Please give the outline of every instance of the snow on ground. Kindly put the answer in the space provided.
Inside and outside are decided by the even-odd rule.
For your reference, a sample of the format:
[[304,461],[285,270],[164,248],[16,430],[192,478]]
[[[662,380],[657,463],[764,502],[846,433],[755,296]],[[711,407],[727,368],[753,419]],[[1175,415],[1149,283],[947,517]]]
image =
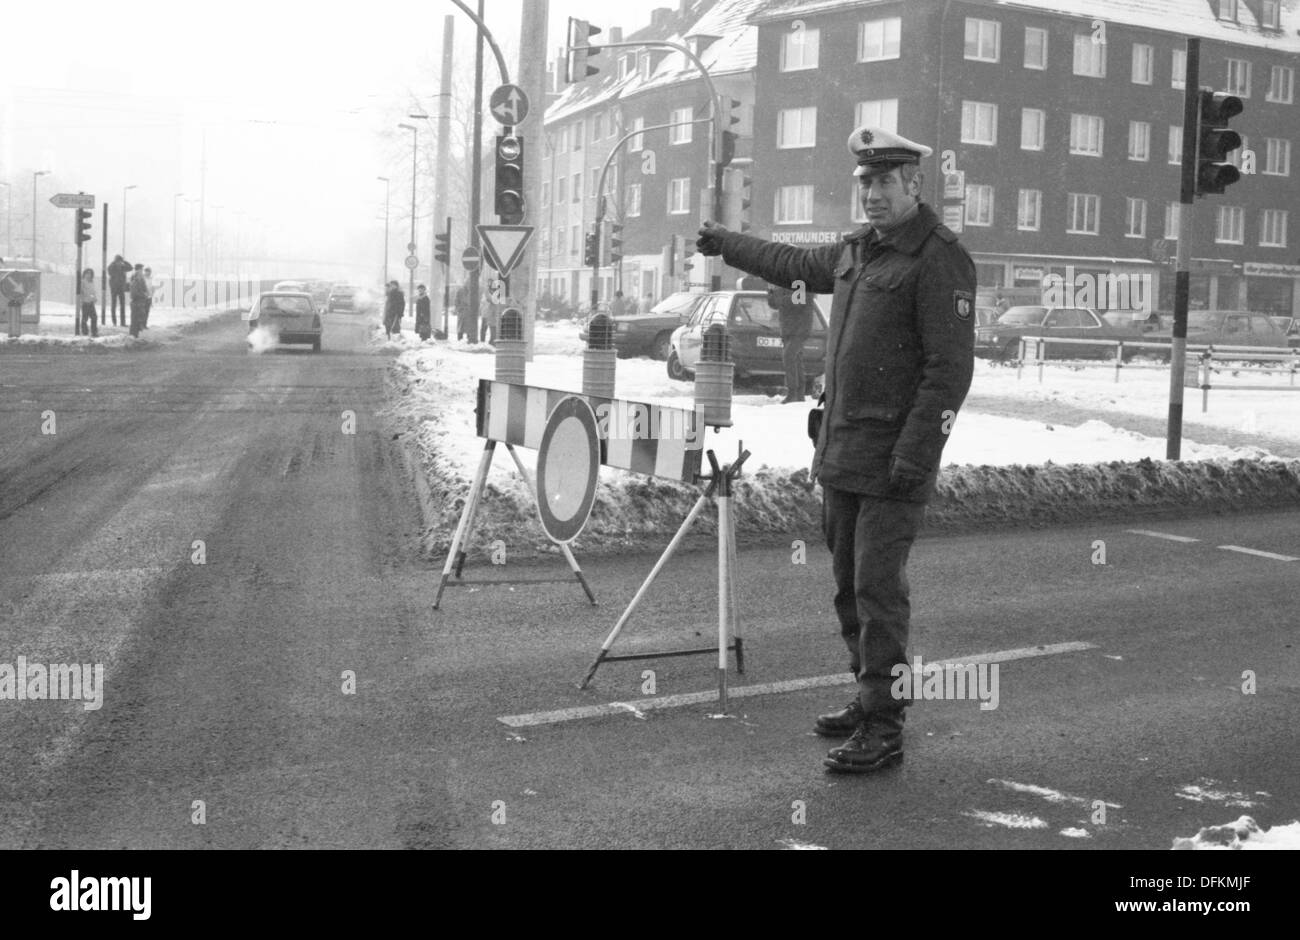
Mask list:
[[[1031,370],[1018,380],[1014,369],[978,360],[970,399],[955,422],[944,455],[945,471],[926,520],[934,528],[1026,522],[1041,524],[1174,507],[1220,510],[1294,503],[1300,494],[1300,462],[1278,460],[1262,447],[1202,443],[1185,430],[1181,462],[1164,462],[1165,440],[1126,429],[1133,415],[1163,418],[1167,412],[1168,372],[1128,368],[1118,384],[1107,370],[1049,367],[1041,386]],[[474,403],[478,379],[494,377],[494,349],[488,345],[419,340],[407,330],[397,340],[373,339],[380,353],[396,356],[395,392],[389,418],[419,446],[436,518],[429,519],[427,548],[436,551],[446,546],[485,444],[475,433]],[[741,387],[733,398],[731,429],[708,429],[703,443],[724,463],[734,461],[741,444],[752,453],[737,489],[744,510],[736,516],[739,532],[817,531],[820,509],[808,472],[813,450],[804,430],[811,402],[787,405],[759,390]],[[603,467],[594,510],[580,540],[585,545],[633,545],[676,529],[699,493],[697,489]],[[1212,392],[1210,413],[1224,429],[1238,431],[1248,419],[1259,434],[1300,444],[1300,393],[1239,391]],[[521,532],[539,531],[533,501],[505,453],[497,453],[489,479],[489,498],[483,504],[479,537],[519,539]],[[527,365],[527,385],[581,391],[583,348],[575,321],[537,324],[536,359]],[[617,361],[616,397],[692,409],[694,386],[667,378],[665,363],[639,358]],[[1060,402],[1098,415],[1073,426],[1040,420],[1045,403]],[[1200,420],[1198,391],[1189,390],[1188,417]],[[536,451],[516,449],[529,474],[534,472]],[[700,520],[706,531],[711,524],[708,508]]]
[[1195,836],[1174,838],[1172,846],[1173,850],[1253,850],[1300,849],[1300,820],[1264,830],[1252,817],[1242,816],[1233,822],[1221,825],[1201,828]]
[[42,300],[40,322],[36,333],[25,333],[16,339],[7,336],[8,319],[0,316],[0,344],[15,343],[22,345],[55,345],[79,347],[118,347],[163,342],[177,338],[185,328],[220,314],[230,308],[226,306],[196,307],[163,307],[155,305],[149,313],[149,328],[134,339],[130,337],[128,326],[112,326],[110,314],[108,326],[104,323],[101,309],[97,337],[76,336],[72,304]]

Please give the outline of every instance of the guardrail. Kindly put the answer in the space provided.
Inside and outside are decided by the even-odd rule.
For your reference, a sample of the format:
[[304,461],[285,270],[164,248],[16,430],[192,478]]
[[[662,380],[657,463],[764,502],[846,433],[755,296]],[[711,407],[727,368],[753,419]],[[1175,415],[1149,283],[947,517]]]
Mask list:
[[[1214,387],[1239,390],[1300,391],[1295,378],[1300,369],[1300,347],[1293,348],[1196,344],[1186,346],[1188,358],[1184,370],[1184,387],[1201,389],[1203,393],[1203,413],[1208,409],[1208,393]],[[1043,367],[1049,363],[1046,356],[1046,344],[1115,347],[1113,359],[1091,363],[1072,361],[1056,363],[1074,368],[1114,368],[1116,383],[1123,368],[1165,369],[1169,363],[1125,363],[1124,358],[1126,350],[1143,349],[1157,349],[1168,352],[1172,344],[1146,341],[1075,339],[1025,336],[1021,338],[1016,378],[1021,378],[1025,365],[1037,365],[1039,381],[1043,381]],[[1241,365],[1226,367],[1221,364],[1229,361],[1235,363],[1250,363],[1245,368],[1251,374],[1286,374],[1289,378],[1289,386],[1268,385],[1212,384],[1211,376],[1227,372],[1237,373],[1243,370]]]

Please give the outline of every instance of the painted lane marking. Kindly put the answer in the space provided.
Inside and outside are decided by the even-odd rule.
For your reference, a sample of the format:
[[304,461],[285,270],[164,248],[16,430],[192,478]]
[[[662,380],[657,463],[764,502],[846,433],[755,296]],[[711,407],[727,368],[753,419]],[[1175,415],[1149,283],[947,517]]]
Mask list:
[[1287,562],[1300,561],[1300,557],[1290,556],[1233,545],[1222,545],[1217,547],[1222,550],[1230,551]]
[[1200,539],[1147,530],[1130,529],[1125,531],[1131,534],[1143,535],[1177,542],[1192,543],[1200,541]]
[[[496,720],[508,726],[518,728],[632,713],[644,718],[641,713],[656,709],[674,708],[717,701],[719,692],[714,691],[686,693],[637,700],[514,715],[499,716]],[[1022,648],[930,661],[934,665],[960,665],[1003,662],[1096,649],[1096,644],[1073,641],[1061,643]],[[836,674],[735,687],[728,690],[729,698],[740,698],[854,684],[843,672]]]

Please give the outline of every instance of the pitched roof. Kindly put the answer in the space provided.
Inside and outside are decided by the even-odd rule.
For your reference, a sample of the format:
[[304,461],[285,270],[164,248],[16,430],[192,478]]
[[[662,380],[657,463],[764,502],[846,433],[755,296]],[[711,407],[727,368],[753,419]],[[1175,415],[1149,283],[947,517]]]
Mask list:
[[[1239,0],[1237,23],[1217,18],[1217,0],[962,0],[966,3],[1006,8],[1007,12],[1028,11],[1097,20],[1229,43],[1271,49],[1291,53],[1300,53],[1300,0],[1280,0],[1280,31],[1261,27],[1257,18],[1259,4],[1253,0]],[[762,23],[794,16],[878,5],[887,0],[767,0],[751,18],[751,22]]]

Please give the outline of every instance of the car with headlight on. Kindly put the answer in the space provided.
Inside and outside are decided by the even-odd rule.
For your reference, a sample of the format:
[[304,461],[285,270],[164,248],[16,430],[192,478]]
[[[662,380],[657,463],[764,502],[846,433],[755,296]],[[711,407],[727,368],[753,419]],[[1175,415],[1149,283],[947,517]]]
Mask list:
[[360,289],[354,286],[345,284],[334,284],[329,291],[326,304],[326,312],[331,313],[339,312],[346,313],[361,313],[362,309],[358,295]]
[[283,344],[310,344],[314,351],[320,352],[323,333],[320,313],[309,293],[300,291],[271,291],[262,293],[255,299],[247,314],[249,326],[249,345],[255,345],[254,333],[261,330],[274,341]]
[[[667,365],[669,378],[684,381],[692,380],[701,354],[704,332],[716,324],[725,325],[730,339],[730,359],[734,364],[734,378],[737,383],[748,381],[766,384],[781,384],[785,377],[779,312],[767,304],[767,291],[733,290],[706,293],[694,308],[687,322],[673,331]],[[810,395],[824,370],[827,344],[826,320],[815,298],[809,298],[814,313],[813,328],[800,353],[807,385],[803,392]]]
[[[614,331],[613,342],[619,359],[643,355],[665,362],[671,350],[671,336],[674,330],[686,322],[696,307],[706,295],[701,292],[676,292],[657,303],[646,313],[630,313],[612,317]],[[580,340],[585,343],[588,338],[589,317],[578,333]]]

